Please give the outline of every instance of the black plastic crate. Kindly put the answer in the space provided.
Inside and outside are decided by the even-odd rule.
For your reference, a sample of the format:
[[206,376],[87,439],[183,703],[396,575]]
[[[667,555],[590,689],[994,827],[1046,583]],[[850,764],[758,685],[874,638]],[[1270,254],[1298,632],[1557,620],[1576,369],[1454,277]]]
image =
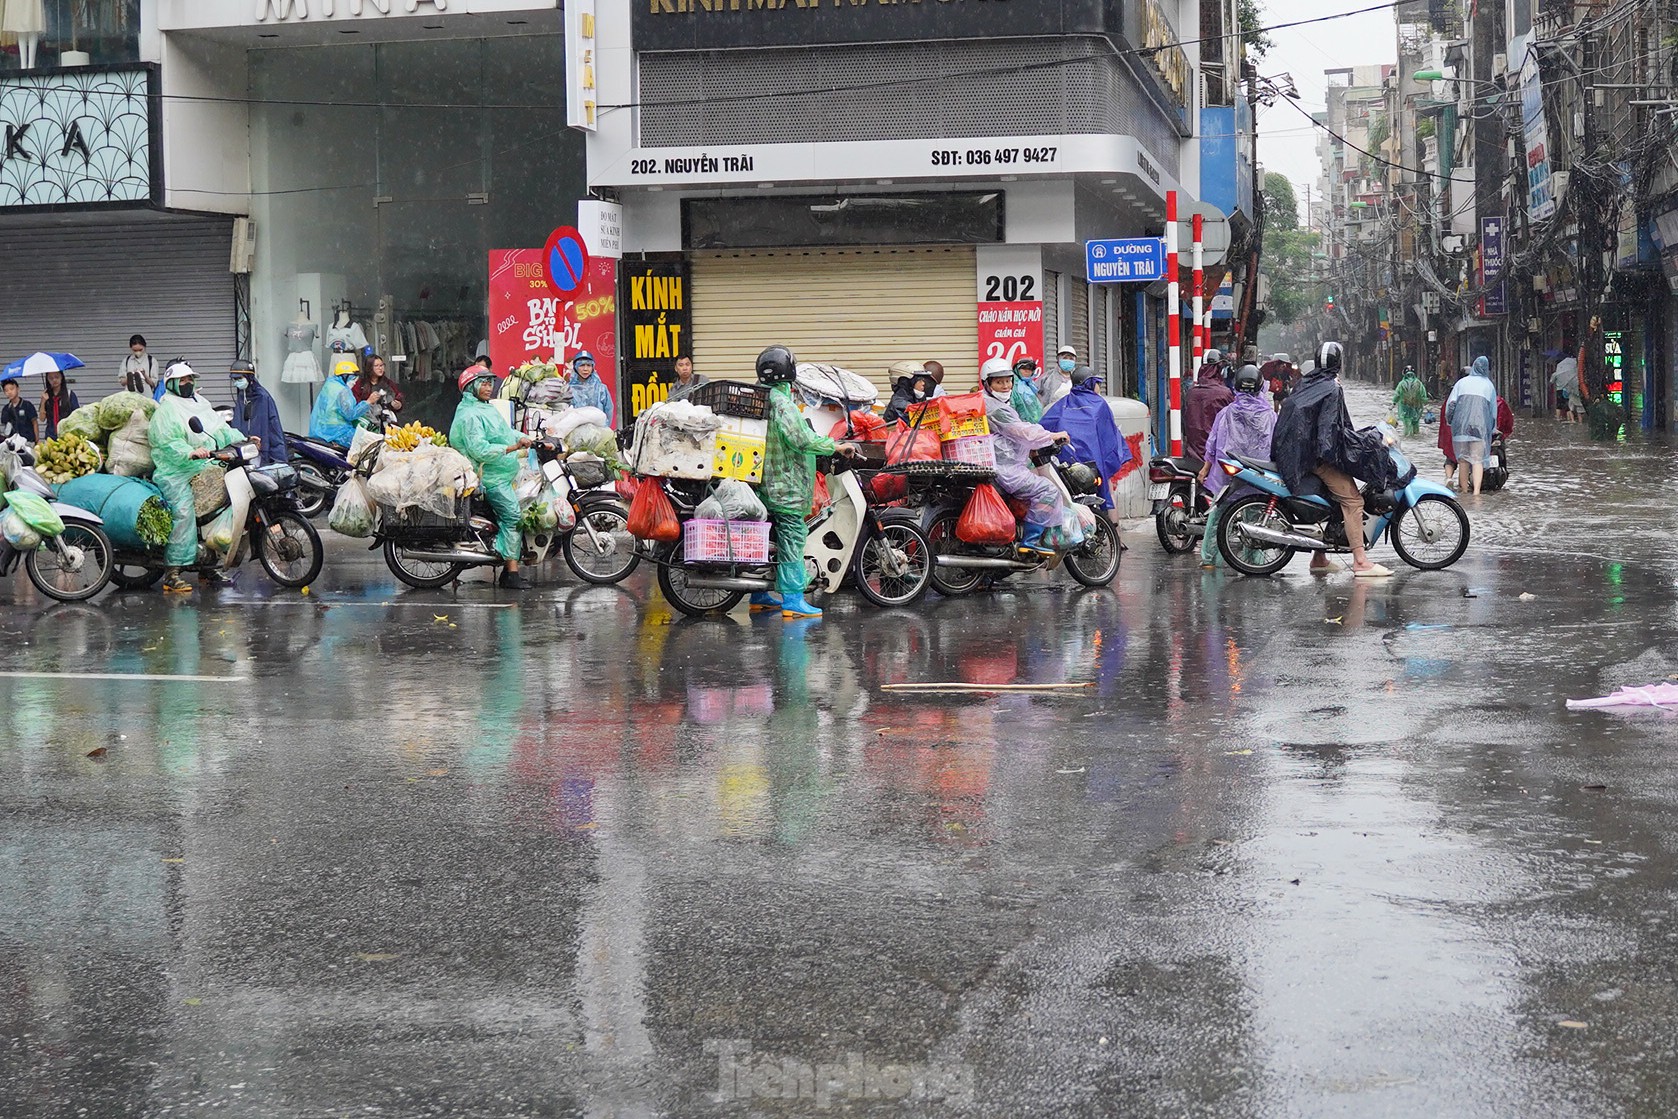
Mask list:
[[471,501],[468,497],[457,499],[454,517],[444,517],[414,505],[401,510],[382,504],[378,506],[381,529],[400,531],[451,529],[463,529],[470,523]]
[[770,387],[759,383],[738,381],[712,381],[695,389],[687,398],[692,403],[708,407],[718,415],[747,419],[767,419]]

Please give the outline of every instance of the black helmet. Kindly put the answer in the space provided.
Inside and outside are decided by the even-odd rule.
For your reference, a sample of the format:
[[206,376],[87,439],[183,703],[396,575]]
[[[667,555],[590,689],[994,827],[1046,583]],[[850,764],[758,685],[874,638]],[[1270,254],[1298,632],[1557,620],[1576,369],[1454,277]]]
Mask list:
[[255,366],[252,361],[244,359],[235,359],[229,362],[229,374],[234,375],[255,375]]
[[1036,359],[1028,355],[1023,355],[1013,361],[1011,368],[1016,373],[1023,368],[1035,371],[1038,369],[1038,363]]
[[1319,346],[1316,359],[1317,369],[1335,375],[1340,373],[1342,366],[1342,347],[1338,342],[1326,341]]
[[1068,490],[1075,495],[1085,495],[1099,492],[1100,477],[1093,465],[1089,463],[1079,462],[1067,466],[1061,471]]
[[1232,387],[1234,391],[1239,393],[1254,394],[1259,392],[1262,382],[1260,371],[1256,365],[1249,363],[1241,367],[1234,376]]
[[761,383],[772,384],[791,382],[795,378],[797,361],[790,349],[784,346],[776,345],[763,350],[757,359],[756,368],[758,379]]

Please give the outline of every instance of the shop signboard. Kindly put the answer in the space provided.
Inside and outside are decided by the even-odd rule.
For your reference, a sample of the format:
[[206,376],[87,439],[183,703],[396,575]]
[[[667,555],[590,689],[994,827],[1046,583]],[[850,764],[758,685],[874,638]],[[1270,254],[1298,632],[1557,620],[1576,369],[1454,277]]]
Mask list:
[[1480,278],[1483,290],[1480,301],[1480,314],[1484,316],[1507,314],[1507,297],[1503,274],[1505,261],[1504,220],[1497,216],[1487,216],[1480,219]]
[[418,17],[433,21],[439,17],[496,14],[512,15],[557,10],[559,0],[155,0],[157,26],[164,31],[247,26],[281,26],[340,21],[368,22]]
[[1023,357],[1031,357],[1042,369],[1045,363],[1044,310],[1042,300],[1026,301],[982,301],[977,304],[977,318],[980,365],[991,359],[1002,358],[1011,364]]
[[579,352],[586,350],[595,357],[599,374],[609,387],[616,384],[616,260],[590,258],[575,292],[562,296],[549,287],[544,261],[547,254],[544,248],[490,250],[488,257],[488,296],[490,356],[496,370],[503,371],[534,360],[570,360]]
[[566,41],[567,118],[571,127],[590,132],[597,130],[598,83],[596,78],[597,54],[595,0],[570,0],[565,5]]
[[70,69],[49,74],[19,74],[0,79],[0,209],[89,209],[122,208],[162,204],[158,67],[146,63]]
[[1553,191],[1552,168],[1547,149],[1548,139],[1537,45],[1531,32],[1511,38],[1507,58],[1513,63],[1519,62],[1520,93],[1527,173],[1527,203],[1529,216],[1532,221],[1546,220],[1555,212],[1556,204]]
[[691,295],[687,262],[679,260],[653,261],[641,260],[623,262],[622,304],[626,360],[621,397],[625,422],[631,422],[644,409],[665,400],[674,377],[674,361],[679,356],[691,356],[689,340],[691,333]]

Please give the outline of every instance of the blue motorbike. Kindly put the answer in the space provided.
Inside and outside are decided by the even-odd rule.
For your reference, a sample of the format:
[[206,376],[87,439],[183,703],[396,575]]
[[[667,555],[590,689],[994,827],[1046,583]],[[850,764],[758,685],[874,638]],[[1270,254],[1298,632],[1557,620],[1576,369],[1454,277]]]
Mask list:
[[[1340,507],[1314,475],[1298,494],[1290,490],[1274,462],[1230,454],[1218,463],[1232,483],[1223,496],[1227,502],[1217,527],[1217,544],[1229,566],[1246,575],[1270,575],[1280,570],[1299,552],[1349,553],[1350,549]],[[1465,553],[1470,536],[1469,520],[1452,490],[1419,478],[1389,429],[1382,432],[1395,471],[1396,484],[1387,489],[1365,489],[1365,548],[1373,547],[1385,532],[1396,553],[1408,564],[1422,570],[1440,570],[1453,564]]]

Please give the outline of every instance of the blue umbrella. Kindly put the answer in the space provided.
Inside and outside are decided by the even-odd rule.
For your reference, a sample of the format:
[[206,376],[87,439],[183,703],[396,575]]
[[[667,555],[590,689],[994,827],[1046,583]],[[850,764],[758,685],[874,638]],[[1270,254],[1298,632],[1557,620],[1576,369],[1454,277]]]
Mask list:
[[43,376],[50,370],[66,371],[75,368],[84,367],[84,363],[72,354],[59,352],[38,352],[14,361],[0,368],[0,379],[11,379],[27,376]]

